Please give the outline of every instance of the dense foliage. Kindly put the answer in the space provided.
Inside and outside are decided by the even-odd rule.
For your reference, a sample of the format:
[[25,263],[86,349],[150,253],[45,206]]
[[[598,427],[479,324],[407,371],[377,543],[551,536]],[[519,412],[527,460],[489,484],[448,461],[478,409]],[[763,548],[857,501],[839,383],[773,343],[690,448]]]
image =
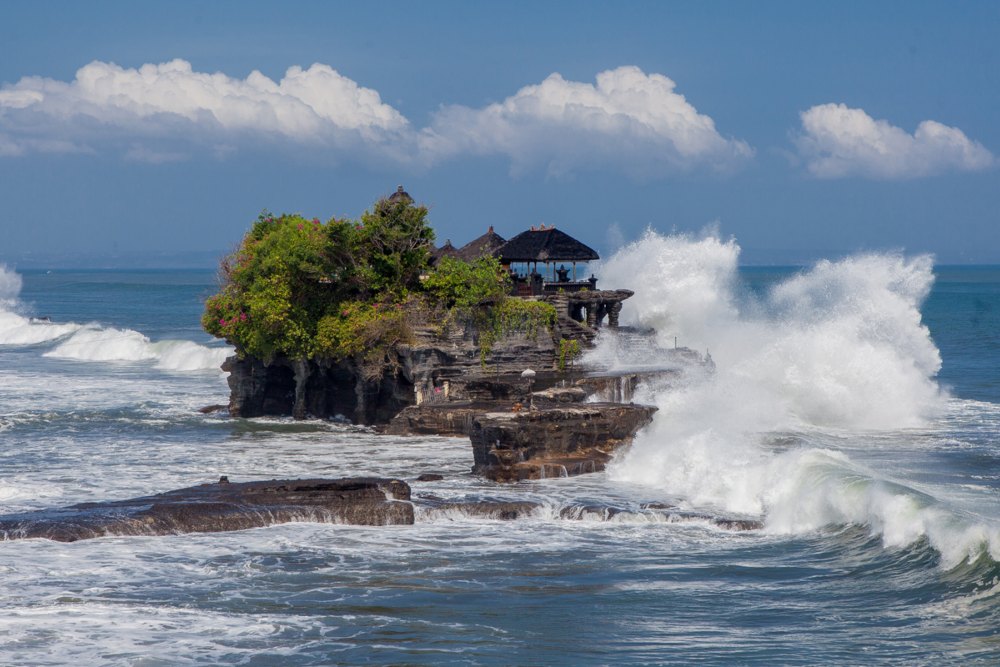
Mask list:
[[486,302],[499,302],[510,292],[511,286],[510,276],[502,269],[498,259],[491,257],[482,257],[470,263],[444,256],[423,283],[423,287],[432,299],[448,308],[468,308]]
[[472,317],[481,328],[483,359],[498,336],[514,331],[534,332],[555,322],[555,310],[547,304],[509,299],[510,279],[495,258],[483,258],[471,263],[445,258],[433,269],[428,265],[435,235],[426,222],[427,210],[406,199],[382,199],[358,221],[332,219],[326,222],[295,215],[261,214],[234,253],[221,262],[221,290],[207,300],[202,323],[207,332],[233,343],[238,353],[268,360],[279,354],[294,358],[322,357],[355,360],[366,376],[374,379],[395,361],[391,351],[396,345],[412,342],[413,335],[407,323],[406,310],[426,304],[463,317]]
[[317,337],[320,320],[330,317],[343,317],[344,311],[362,318],[362,310],[340,307],[344,302],[399,302],[410,290],[419,289],[419,275],[426,268],[434,237],[426,221],[427,209],[404,201],[382,200],[359,221],[306,219],[299,215],[274,216],[266,212],[261,215],[244,238],[239,248],[222,262],[222,286],[220,292],[208,300],[202,322],[207,332],[230,341],[240,353],[268,359],[279,353],[298,359],[330,352],[329,335],[321,341]]

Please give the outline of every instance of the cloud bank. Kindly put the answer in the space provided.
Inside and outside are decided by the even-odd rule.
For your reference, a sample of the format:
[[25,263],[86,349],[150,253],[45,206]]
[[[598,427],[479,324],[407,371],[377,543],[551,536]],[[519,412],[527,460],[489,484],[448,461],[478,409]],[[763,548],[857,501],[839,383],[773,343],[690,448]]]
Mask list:
[[912,135],[884,120],[875,120],[863,110],[832,103],[815,106],[801,113],[802,133],[796,141],[801,156],[805,159],[807,168],[813,175],[822,178],[837,178],[857,176],[885,179],[912,179],[954,170],[963,171],[981,170],[993,166],[995,159],[991,152],[965,135],[961,130],[930,120],[922,121]]
[[[377,91],[363,87],[324,64],[316,64],[305,70],[292,66],[278,83],[255,70],[245,79],[193,71],[190,64],[182,59],[130,69],[95,61],[78,70],[72,82],[30,76],[0,88],[0,154],[17,155],[33,152],[91,151],[109,144],[122,143],[130,159],[168,160],[178,157],[177,144],[215,149],[250,139],[287,140],[302,144],[336,148],[385,148],[410,131],[408,121],[394,108],[382,102]],[[170,147],[169,151],[156,150],[158,141]]]
[[244,79],[196,71],[183,59],[131,69],[96,61],[81,68],[71,82],[31,76],[0,87],[0,156],[52,153],[117,151],[124,159],[156,163],[187,159],[192,152],[207,151],[223,157],[242,147],[277,142],[352,159],[382,158],[424,167],[470,155],[500,155],[510,158],[514,172],[540,168],[560,177],[578,170],[614,167],[640,178],[652,178],[700,167],[725,170],[739,166],[754,154],[746,142],[720,136],[711,117],[697,112],[668,77],[627,66],[597,74],[596,83],[572,82],[554,73],[539,84],[525,87],[503,101],[478,109],[461,106],[443,106],[424,129],[417,131],[399,111],[383,102],[378,92],[362,86],[328,66],[291,67],[277,83],[256,70]]
[[509,98],[481,109],[453,106],[442,109],[421,135],[421,147],[433,161],[465,153],[508,155],[516,172],[542,165],[550,174],[559,176],[578,169],[604,168],[611,164],[638,176],[667,173],[705,165],[721,169],[734,168],[754,154],[748,143],[720,136],[711,117],[699,113],[683,96],[675,92],[676,84],[664,75],[645,73],[637,67],[627,66],[599,73],[594,84],[568,81],[558,74],[552,74],[540,84],[526,86]]

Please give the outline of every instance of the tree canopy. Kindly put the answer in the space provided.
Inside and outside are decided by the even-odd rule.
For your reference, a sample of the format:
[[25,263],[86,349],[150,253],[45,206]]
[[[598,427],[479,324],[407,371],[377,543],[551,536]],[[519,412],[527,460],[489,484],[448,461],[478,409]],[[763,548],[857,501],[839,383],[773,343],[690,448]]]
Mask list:
[[235,345],[238,354],[270,359],[277,355],[301,359],[319,356],[356,359],[371,376],[379,373],[390,348],[413,338],[405,318],[407,307],[421,302],[448,310],[496,307],[510,291],[509,278],[496,259],[483,258],[472,263],[447,258],[433,269],[428,265],[435,236],[427,221],[427,209],[405,198],[380,200],[358,220],[331,219],[325,222],[295,214],[273,215],[265,211],[258,217],[236,250],[221,262],[220,291],[207,300],[202,322],[206,331]]

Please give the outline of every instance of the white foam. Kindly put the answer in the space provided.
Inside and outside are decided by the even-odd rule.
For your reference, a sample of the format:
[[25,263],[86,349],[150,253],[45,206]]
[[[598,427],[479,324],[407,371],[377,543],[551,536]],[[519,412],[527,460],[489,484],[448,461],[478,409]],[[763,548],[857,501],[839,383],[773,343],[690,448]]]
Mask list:
[[149,339],[140,333],[129,329],[117,329],[89,326],[76,332],[66,340],[44,354],[44,356],[85,361],[137,361],[155,359]]
[[0,345],[32,345],[52,341],[67,335],[80,328],[77,324],[54,324],[50,322],[32,319],[22,314],[23,306],[19,299],[22,283],[22,276],[0,263]]
[[218,369],[223,360],[233,352],[231,347],[210,347],[183,340],[169,340],[154,342],[144,335],[134,330],[106,328],[90,325],[79,330],[42,356],[93,362],[126,361],[153,361],[155,367],[162,370],[187,371]]
[[68,335],[80,329],[78,324],[56,324],[45,321],[33,320],[10,311],[0,309],[0,345],[14,345],[18,346],[33,345],[53,341]]
[[42,356],[92,362],[129,362],[152,361],[157,369],[175,371],[194,371],[218,369],[224,359],[232,353],[232,347],[204,346],[191,341],[171,340],[153,342],[146,336],[134,330],[104,327],[98,324],[57,323],[27,317],[19,313],[24,308],[19,299],[22,282],[21,276],[0,264],[0,345],[25,346],[60,341]]
[[217,370],[225,359],[233,353],[233,347],[208,347],[190,341],[172,340],[154,342],[151,346],[157,360],[155,365],[158,369],[177,371]]
[[717,237],[662,236],[650,230],[642,240],[623,249],[602,267],[601,282],[612,287],[634,279],[634,266],[645,266],[649,273],[624,312],[634,324],[656,327],[662,344],[678,336],[684,345],[710,350],[718,370],[708,381],[688,383],[653,395],[659,410],[652,425],[638,435],[632,447],[609,468],[611,479],[659,487],[695,503],[729,512],[764,515],[768,531],[797,534],[831,524],[858,523],[881,535],[886,546],[900,546],[925,537],[942,553],[944,563],[952,564],[986,549],[999,556],[1000,532],[984,520],[965,517],[932,497],[863,469],[835,449],[811,447],[778,453],[764,444],[768,432],[796,432],[831,440],[830,434],[857,439],[867,432],[921,426],[942,412],[946,397],[933,379],[942,361],[918,310],[934,282],[930,257],[907,258],[894,254],[866,254],[835,262],[824,261],[782,283],[758,300],[739,303],[737,288],[738,246]]

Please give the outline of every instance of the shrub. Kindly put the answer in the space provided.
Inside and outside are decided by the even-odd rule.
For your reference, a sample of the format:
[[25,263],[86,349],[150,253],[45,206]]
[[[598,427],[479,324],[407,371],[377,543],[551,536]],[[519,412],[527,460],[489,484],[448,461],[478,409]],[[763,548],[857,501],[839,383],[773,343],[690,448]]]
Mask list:
[[524,300],[516,298],[506,297],[482,310],[476,322],[480,332],[479,344],[481,365],[485,366],[488,357],[496,341],[514,333],[523,333],[534,340],[540,331],[550,329],[556,323],[557,315],[555,307],[545,302]]
[[337,313],[326,315],[318,323],[313,351],[315,355],[337,359],[352,359],[356,361],[367,379],[376,379],[388,368],[396,365],[394,350],[400,343],[413,343],[413,335],[407,323],[401,304],[397,303],[387,305],[356,301],[339,304]]
[[482,257],[470,263],[455,258],[443,257],[422,283],[423,288],[432,300],[448,308],[467,308],[487,302],[499,301],[510,292],[511,284],[509,275],[504,271],[499,261],[492,257]]

